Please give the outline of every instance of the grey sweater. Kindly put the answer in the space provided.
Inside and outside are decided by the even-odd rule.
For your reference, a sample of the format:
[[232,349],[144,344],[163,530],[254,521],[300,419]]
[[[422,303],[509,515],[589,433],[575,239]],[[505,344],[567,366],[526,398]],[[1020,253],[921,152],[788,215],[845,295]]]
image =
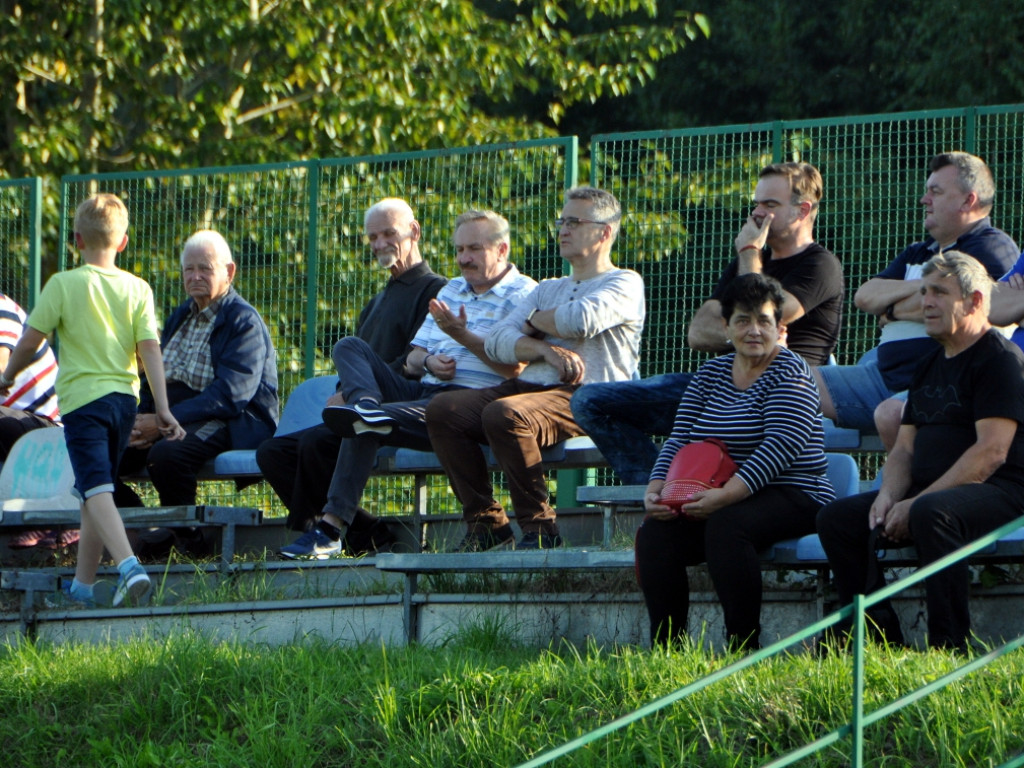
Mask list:
[[[588,280],[580,281],[567,277],[543,280],[510,315],[492,329],[485,342],[486,353],[496,362],[517,363],[515,344],[523,335],[521,330],[526,317],[535,308],[542,310],[554,309],[558,336],[547,335],[544,341],[572,350],[582,358],[586,369],[583,383],[627,380],[633,377],[638,365],[640,340],[645,316],[644,284],[639,274],[631,270],[615,268]],[[520,380],[543,385],[560,384],[559,372],[543,360],[531,362],[520,375]]]

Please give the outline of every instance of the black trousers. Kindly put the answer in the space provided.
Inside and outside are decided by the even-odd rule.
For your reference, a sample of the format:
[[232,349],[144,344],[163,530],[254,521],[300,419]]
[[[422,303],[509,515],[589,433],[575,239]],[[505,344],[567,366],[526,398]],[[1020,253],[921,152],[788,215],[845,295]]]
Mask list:
[[288,509],[287,525],[291,530],[304,531],[320,515],[327,501],[328,492],[343,438],[321,424],[295,433],[274,437],[264,441],[257,450],[257,462],[266,479]]
[[42,416],[26,411],[0,406],[0,462],[6,461],[9,451],[20,437],[28,432],[39,428],[54,427],[59,426],[54,422]]
[[637,574],[650,618],[652,643],[664,643],[683,637],[686,633],[689,603],[689,585],[686,566],[706,562],[716,591],[723,608],[727,638],[734,644],[756,647],[759,643],[762,582],[759,552],[775,542],[813,533],[815,515],[820,505],[801,491],[791,486],[768,486],[742,502],[720,509],[703,522],[680,518],[668,521],[645,519],[636,534]]
[[[119,475],[130,475],[146,467],[152,484],[158,492],[161,506],[186,506],[195,504],[198,484],[197,474],[206,462],[231,448],[228,430],[225,426],[208,435],[207,421],[181,425],[186,431],[186,437],[179,441],[159,440],[147,449],[127,448],[122,456],[119,468]],[[141,500],[132,488],[119,479],[115,488],[114,500],[118,507],[142,506]]]
[[[962,486],[921,496],[911,505],[909,522],[910,534],[918,553],[920,566],[924,566],[1024,514],[1024,490],[987,482]],[[850,603],[855,593],[870,594],[885,585],[881,569],[870,568],[868,515],[877,491],[836,500],[823,507],[817,517],[818,533],[833,570],[836,589],[843,605]],[[963,561],[947,568],[925,581],[928,631],[928,642],[931,647],[965,649],[970,631],[969,598],[969,565]],[[886,600],[869,611],[882,627],[894,613]]]

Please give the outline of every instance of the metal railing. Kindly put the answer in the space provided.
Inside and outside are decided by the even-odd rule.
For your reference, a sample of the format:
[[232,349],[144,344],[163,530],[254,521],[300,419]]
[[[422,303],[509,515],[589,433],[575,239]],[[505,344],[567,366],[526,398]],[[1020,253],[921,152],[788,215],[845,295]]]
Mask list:
[[[538,768],[581,748],[751,667],[792,647],[805,644],[841,621],[852,617],[854,631],[851,645],[853,688],[850,720],[803,747],[763,764],[764,768],[782,768],[845,739],[850,738],[849,756],[851,768],[861,768],[864,764],[864,732],[867,727],[961,678],[1024,646],[1024,634],[1005,643],[884,706],[868,713],[864,712],[866,627],[865,616],[867,609],[924,580],[945,568],[987,548],[1024,525],[1023,516],[870,595],[856,595],[852,603],[797,632],[654,701],[603,726],[521,764],[516,768]],[[1015,768],[1024,765],[1024,753],[1002,763],[998,768]]]

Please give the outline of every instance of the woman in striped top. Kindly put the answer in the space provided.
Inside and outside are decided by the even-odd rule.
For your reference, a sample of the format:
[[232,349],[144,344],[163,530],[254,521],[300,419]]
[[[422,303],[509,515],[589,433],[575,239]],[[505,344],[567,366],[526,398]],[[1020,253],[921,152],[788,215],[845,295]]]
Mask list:
[[[673,431],[661,450],[645,493],[646,517],[636,537],[637,572],[650,618],[652,643],[666,643],[686,636],[689,601],[687,566],[705,562],[723,608],[727,639],[732,648],[759,648],[761,592],[761,572],[757,552],[778,541],[815,532],[815,512],[835,496],[827,479],[819,396],[806,362],[779,344],[786,331],[780,321],[785,295],[777,281],[759,274],[745,274],[731,282],[721,300],[724,323],[735,352],[710,360],[699,369],[679,403]],[[723,487],[695,493],[678,513],[663,504],[660,495],[671,460],[682,445],[711,437],[724,441],[739,470]]]

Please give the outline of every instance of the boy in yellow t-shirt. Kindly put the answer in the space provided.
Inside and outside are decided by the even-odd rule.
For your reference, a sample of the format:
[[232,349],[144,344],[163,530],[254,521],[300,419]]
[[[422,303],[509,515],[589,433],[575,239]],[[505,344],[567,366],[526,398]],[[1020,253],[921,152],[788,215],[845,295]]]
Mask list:
[[47,283],[0,380],[0,394],[9,389],[17,373],[28,364],[48,334],[55,331],[59,338],[59,370],[56,387],[77,494],[81,500],[81,535],[75,578],[64,594],[72,607],[95,606],[93,587],[104,546],[117,563],[119,578],[112,605],[145,603],[151,590],[150,579],[135,557],[112,496],[119,462],[134,423],[140,384],[135,353],[141,358],[153,393],[161,432],[167,439],[180,440],[186,434],[169,411],[151,288],[145,281],[116,267],[116,256],[127,246],[128,213],[122,201],[112,194],[97,194],[80,204],[75,213],[74,237],[83,259],[82,267],[54,275]]

